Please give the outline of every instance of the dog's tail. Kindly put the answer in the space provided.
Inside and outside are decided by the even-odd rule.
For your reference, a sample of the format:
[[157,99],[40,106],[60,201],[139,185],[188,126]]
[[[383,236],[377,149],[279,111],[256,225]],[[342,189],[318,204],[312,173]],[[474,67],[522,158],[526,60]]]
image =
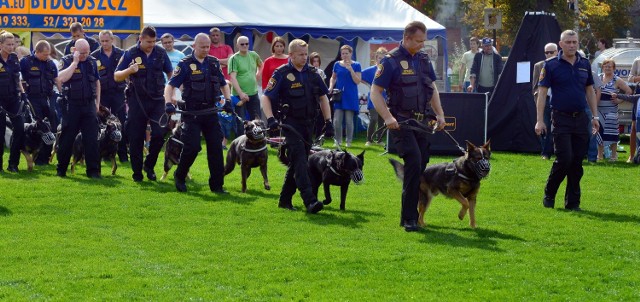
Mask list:
[[394,169],[395,173],[397,177],[400,181],[403,181],[404,177],[404,165],[398,161],[394,159],[389,159],[390,162]]

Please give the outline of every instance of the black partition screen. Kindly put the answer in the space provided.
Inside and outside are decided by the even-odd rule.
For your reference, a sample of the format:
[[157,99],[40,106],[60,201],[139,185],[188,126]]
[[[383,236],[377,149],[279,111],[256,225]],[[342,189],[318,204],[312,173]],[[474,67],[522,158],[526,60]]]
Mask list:
[[[487,102],[487,97],[485,94],[473,93],[440,93],[440,97],[445,115],[446,129],[460,144],[464,148],[466,149],[465,140],[468,140],[474,144],[483,144],[486,140]],[[431,154],[442,155],[461,155],[461,153],[452,140],[442,131],[430,135],[431,147]],[[391,153],[397,153],[392,139],[393,131],[389,131],[390,135],[387,146],[387,151]]]

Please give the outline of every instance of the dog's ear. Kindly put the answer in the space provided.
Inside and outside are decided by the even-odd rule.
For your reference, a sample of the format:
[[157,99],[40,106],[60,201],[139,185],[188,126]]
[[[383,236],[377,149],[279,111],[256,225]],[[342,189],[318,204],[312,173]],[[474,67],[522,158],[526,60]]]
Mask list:
[[487,141],[482,147],[489,151],[491,151],[490,144],[490,139],[487,140]]
[[363,150],[358,156],[357,154],[357,158],[360,159],[363,164],[364,164],[364,156],[365,150]]
[[469,152],[476,149],[477,148],[474,144],[467,140],[465,140],[467,147],[467,152]]

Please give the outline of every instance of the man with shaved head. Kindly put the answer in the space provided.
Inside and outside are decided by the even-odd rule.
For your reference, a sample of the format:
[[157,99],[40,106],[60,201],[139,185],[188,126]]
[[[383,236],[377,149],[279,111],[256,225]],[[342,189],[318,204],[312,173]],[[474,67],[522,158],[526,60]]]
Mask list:
[[[221,70],[221,66],[217,58],[208,55],[211,43],[209,37],[204,33],[199,33],[195,38],[193,46],[194,52],[181,60],[166,87],[164,94],[166,110],[168,114],[174,113],[176,103],[174,91],[177,87],[183,86],[182,96],[185,103],[186,111],[195,111],[215,108],[217,103],[224,104],[226,110],[231,111],[230,92]],[[181,116],[183,124],[183,130],[181,138],[183,142],[183,148],[178,166],[174,174],[174,179],[177,191],[183,192],[187,190],[185,179],[200,149],[201,133],[204,135],[207,146],[207,157],[210,175],[209,182],[210,190],[218,195],[227,193],[223,188],[224,171],[222,145],[222,135],[217,112],[213,111],[209,114],[196,116],[185,114]],[[224,95],[224,99],[220,99],[220,94]]]
[[79,131],[82,131],[82,141],[84,146],[86,169],[86,175],[90,178],[101,178],[99,151],[97,142],[99,129],[96,115],[100,102],[100,84],[96,60],[91,56],[89,43],[83,39],[77,39],[71,54],[64,56],[58,77],[63,86],[63,93],[65,100],[62,105],[63,111],[61,134],[59,140],[57,156],[58,163],[56,176],[65,177],[67,169],[72,153],[73,143]]

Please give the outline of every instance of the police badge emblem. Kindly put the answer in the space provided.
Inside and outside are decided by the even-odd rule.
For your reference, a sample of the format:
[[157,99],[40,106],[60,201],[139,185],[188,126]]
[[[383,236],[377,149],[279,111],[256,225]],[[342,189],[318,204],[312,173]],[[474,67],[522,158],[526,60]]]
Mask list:
[[101,61],[100,60],[96,60],[96,63],[99,68],[101,65]]
[[288,73],[290,74],[287,74],[286,78],[290,81],[295,81],[295,77],[292,73]]
[[0,61],[0,68],[4,67],[3,66],[3,65]]
[[400,63],[401,67],[404,69],[408,69],[409,67],[408,62],[406,60],[402,60]]
[[190,64],[189,66],[192,71],[195,71],[197,68],[198,67],[194,64]]
[[136,57],[134,60],[136,64],[142,64],[142,60],[141,57]]

